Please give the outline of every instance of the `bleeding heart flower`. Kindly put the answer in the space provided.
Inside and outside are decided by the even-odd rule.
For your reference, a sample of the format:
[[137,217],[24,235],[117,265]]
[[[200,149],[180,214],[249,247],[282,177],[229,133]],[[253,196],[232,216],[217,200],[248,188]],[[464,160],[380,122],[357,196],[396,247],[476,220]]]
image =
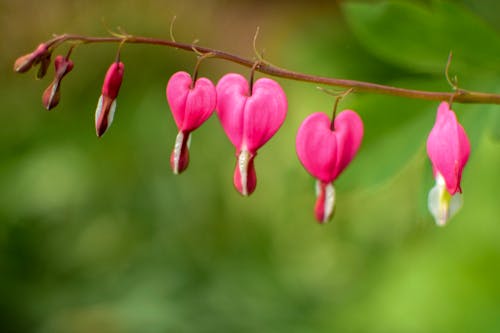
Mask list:
[[429,210],[434,217],[438,226],[444,226],[451,217],[459,210],[462,205],[461,187],[460,186],[462,172],[468,160],[470,152],[470,144],[464,129],[457,120],[456,115],[447,102],[442,102],[438,108],[436,120],[427,140],[427,152],[433,166],[434,176],[436,180],[436,185],[430,190],[428,201]]
[[233,179],[236,189],[244,196],[250,195],[255,190],[256,184],[256,175],[253,161],[259,148],[265,144],[278,130],[284,121],[287,111],[287,102],[285,93],[276,81],[266,78],[258,79],[253,85],[251,91],[247,80],[239,74],[231,73],[221,78],[217,85],[217,114],[228,138],[236,148],[237,162]]
[[[42,96],[42,100],[43,104],[47,110],[51,110],[53,108],[58,105],[60,98],[60,92],[61,82],[64,76],[72,70],[74,66],[73,62],[66,57],[59,55],[54,59],[55,71],[55,77],[52,83],[47,87]],[[45,66],[42,63],[41,66]]]
[[356,112],[349,110],[344,110],[336,116],[333,126],[328,116],[323,113],[316,113],[312,114],[305,119],[299,128],[296,139],[296,149],[299,159],[305,168],[313,177],[317,178],[316,190],[317,194],[317,199],[315,207],[315,215],[317,220],[321,223],[326,223],[332,216],[334,211],[335,197],[335,190],[333,186],[334,181],[348,165],[356,154],[360,146],[363,135],[363,124],[361,119]]
[[179,131],[175,143],[174,149],[171,155],[170,161],[174,174],[180,173],[187,168],[189,161],[189,152],[188,147],[192,132],[204,123],[212,114],[216,106],[217,100],[216,90],[212,82],[206,78],[198,78],[193,85],[191,77],[188,73],[180,71],[174,74],[168,82],[166,89],[167,100]]
[[122,81],[124,73],[124,64],[116,60],[109,68],[106,74],[102,88],[102,93],[99,99],[95,114],[95,119],[96,133],[98,137],[101,137],[112,124],[116,107],[116,101]]

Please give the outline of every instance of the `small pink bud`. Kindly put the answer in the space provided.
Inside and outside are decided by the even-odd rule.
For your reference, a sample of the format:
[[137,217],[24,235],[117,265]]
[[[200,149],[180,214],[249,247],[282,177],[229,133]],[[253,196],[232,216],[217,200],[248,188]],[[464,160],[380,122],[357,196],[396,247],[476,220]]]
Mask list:
[[462,199],[460,193],[462,192],[460,184],[463,170],[468,160],[470,152],[470,144],[465,131],[458,121],[455,114],[447,102],[442,102],[438,108],[436,120],[427,140],[427,153],[432,163],[434,175],[436,179],[436,185],[429,194],[429,208],[438,225],[442,226],[458,211],[462,204]]
[[41,59],[43,57],[49,52],[46,44],[42,43],[32,52],[28,54],[22,56],[16,59],[14,66],[14,71],[21,73],[27,72],[32,66],[37,64]]
[[331,128],[331,122],[328,116],[323,113],[313,113],[305,119],[299,128],[296,139],[296,149],[299,159],[307,171],[318,180],[317,185],[317,200],[315,208],[315,216],[320,223],[325,223],[330,219],[334,211],[335,197],[335,190],[332,184],[353,159],[360,147],[364,132],[362,120],[355,111],[345,110],[338,114],[333,123],[333,131]]
[[192,132],[204,123],[212,114],[215,108],[217,101],[217,96],[215,88],[212,82],[206,78],[198,78],[193,85],[191,76],[185,72],[181,71],[174,74],[169,80],[166,89],[166,97],[176,124],[179,130],[171,157],[171,166],[174,173],[179,174],[187,168],[189,161],[189,146],[188,142]]
[[50,110],[56,106],[57,106],[60,100],[60,82],[56,80],[55,80],[47,87],[42,96],[42,102],[44,106],[47,110]]
[[99,99],[95,114],[95,119],[96,133],[98,137],[101,137],[110,126],[113,121],[116,105],[116,101],[122,81],[124,72],[124,64],[121,62],[114,62],[109,68],[106,74],[102,88],[102,93]]
[[42,96],[42,102],[46,109],[50,110],[59,104],[60,96],[60,92],[61,82],[64,76],[72,70],[74,66],[72,61],[58,54],[54,61],[55,69],[55,77],[53,81],[47,88],[44,92]]
[[234,184],[239,193],[245,196],[249,195],[254,191],[256,184],[256,176],[253,161],[258,149],[264,145],[278,130],[284,121],[287,113],[287,101],[285,93],[276,81],[268,78],[261,78],[254,83],[251,91],[247,80],[242,75],[231,73],[221,78],[217,85],[217,114],[227,136],[236,149],[238,158],[235,172]]

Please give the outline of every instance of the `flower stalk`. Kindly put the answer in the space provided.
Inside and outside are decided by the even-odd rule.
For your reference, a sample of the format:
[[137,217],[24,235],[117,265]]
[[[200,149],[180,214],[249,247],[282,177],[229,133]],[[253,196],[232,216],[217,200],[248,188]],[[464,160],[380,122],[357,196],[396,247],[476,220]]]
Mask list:
[[[500,104],[500,94],[460,90],[453,92],[442,92],[408,89],[368,82],[327,77],[298,72],[278,67],[266,62],[261,62],[254,70],[271,76],[294,80],[345,88],[352,88],[353,92],[360,92],[391,95],[400,97],[435,101],[452,100],[456,103]],[[251,68],[255,65],[255,60],[246,58],[224,51],[187,43],[183,43],[165,39],[148,37],[127,35],[126,37],[115,36],[105,37],[98,37],[73,34],[64,34],[55,37],[43,44],[48,48],[54,48],[66,42],[74,42],[83,44],[104,43],[113,43],[146,44],[170,47],[196,53],[206,54],[210,53],[212,57],[232,62],[246,67]]]

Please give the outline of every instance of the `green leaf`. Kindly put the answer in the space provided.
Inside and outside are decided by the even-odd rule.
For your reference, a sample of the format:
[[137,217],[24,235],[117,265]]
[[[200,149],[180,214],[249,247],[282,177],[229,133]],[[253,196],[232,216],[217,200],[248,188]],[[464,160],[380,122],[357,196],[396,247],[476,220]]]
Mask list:
[[343,10],[347,21],[354,33],[367,50],[385,61],[412,71],[436,74],[443,73],[449,52],[453,50],[452,70],[460,73],[459,77],[466,76],[477,76],[478,71],[485,73],[497,72],[500,68],[500,35],[479,18],[462,6],[446,1],[432,1],[429,7],[414,2],[398,1],[385,1],[377,4],[352,2],[344,3]]

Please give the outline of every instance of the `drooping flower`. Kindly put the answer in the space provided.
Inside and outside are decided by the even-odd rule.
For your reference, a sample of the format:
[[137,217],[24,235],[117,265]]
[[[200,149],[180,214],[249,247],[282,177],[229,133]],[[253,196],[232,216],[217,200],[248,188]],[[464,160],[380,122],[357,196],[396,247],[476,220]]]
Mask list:
[[296,150],[300,161],[308,172],[317,179],[316,188],[317,199],[314,210],[316,219],[321,223],[326,223],[333,216],[335,201],[335,191],[333,183],[352,160],[360,147],[364,131],[362,121],[358,114],[351,110],[344,110],[337,115],[332,124],[328,116],[323,113],[313,113],[305,119],[299,128],[296,138]]
[[212,114],[215,109],[217,101],[217,97],[216,90],[212,82],[206,78],[198,78],[193,84],[191,76],[185,72],[181,71],[174,74],[170,79],[166,88],[166,95],[170,108],[179,131],[176,138],[175,145],[170,160],[171,166],[174,174],[180,173],[187,168],[189,161],[189,150],[188,146],[192,132],[204,123]]
[[[42,96],[42,100],[43,104],[47,110],[51,110],[53,108],[58,105],[60,98],[60,94],[61,82],[64,76],[70,72],[74,66],[73,62],[69,58],[59,55],[54,59],[55,71],[55,77],[51,84],[47,87]],[[45,66],[42,63],[41,66]]]
[[461,193],[461,182],[462,172],[468,160],[470,152],[470,144],[465,131],[458,121],[454,112],[447,102],[442,102],[439,106],[437,112],[436,120],[427,140],[427,153],[432,163],[434,176],[436,180],[436,184],[429,193],[428,202],[429,209],[435,220],[438,226],[444,226],[451,217],[459,210],[463,203]]
[[116,107],[116,101],[122,81],[124,73],[124,64],[119,61],[115,61],[109,68],[106,74],[102,88],[102,93],[99,99],[95,114],[95,119],[96,133],[98,137],[101,137],[112,124]]
[[258,149],[264,145],[278,130],[284,121],[287,113],[287,101],[285,93],[277,82],[268,78],[259,78],[250,89],[247,79],[238,74],[230,73],[221,78],[217,85],[217,114],[227,136],[236,149],[237,161],[234,173],[233,180],[236,189],[244,196],[250,195],[255,189],[257,181],[254,164],[254,160]]

